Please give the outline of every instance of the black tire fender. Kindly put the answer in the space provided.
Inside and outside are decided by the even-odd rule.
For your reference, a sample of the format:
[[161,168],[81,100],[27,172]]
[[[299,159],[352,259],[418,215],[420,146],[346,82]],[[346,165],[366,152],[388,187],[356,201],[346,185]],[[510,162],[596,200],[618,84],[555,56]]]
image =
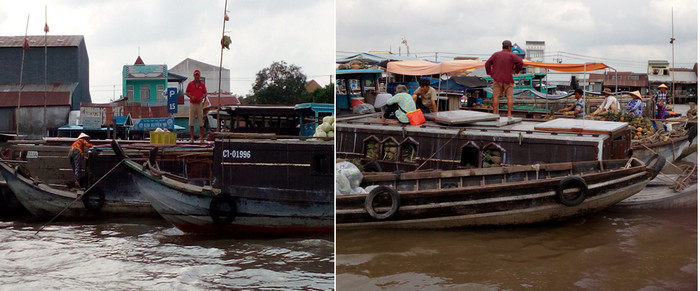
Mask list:
[[[588,187],[584,179],[577,175],[573,175],[565,177],[561,180],[557,186],[556,193],[556,197],[559,202],[566,206],[576,206],[580,204],[584,201],[587,196]],[[580,190],[576,196],[572,198],[567,195],[564,190],[570,188],[579,188]]]
[[[365,209],[369,215],[378,220],[381,220],[389,218],[396,214],[398,212],[400,204],[400,197],[396,190],[390,187],[382,185],[370,191],[365,200]],[[377,213],[374,207],[374,201],[380,194],[389,194],[391,198],[391,205],[390,209],[386,212],[382,213]]]
[[382,172],[382,166],[376,161],[370,161],[363,165],[363,168],[364,172]]
[[211,217],[215,225],[225,225],[229,224],[233,222],[237,214],[237,205],[235,199],[228,194],[221,193],[217,195],[211,200],[209,209]]
[[651,174],[650,180],[652,180],[658,175],[665,165],[666,162],[665,159],[657,154],[653,154],[645,163],[647,167],[647,171]]
[[101,189],[97,188],[93,188],[87,193],[83,194],[81,198],[83,202],[84,207],[89,210],[93,211],[97,211],[101,210],[104,206],[105,202],[105,194]]

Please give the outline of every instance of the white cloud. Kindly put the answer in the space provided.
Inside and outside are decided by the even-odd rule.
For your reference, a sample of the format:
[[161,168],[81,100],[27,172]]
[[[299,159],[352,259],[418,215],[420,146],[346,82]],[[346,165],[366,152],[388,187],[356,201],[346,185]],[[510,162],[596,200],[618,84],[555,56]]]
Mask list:
[[[430,56],[436,52],[449,52],[464,56],[486,57],[500,49],[501,40],[508,39],[523,46],[528,39],[546,41],[546,61],[553,62],[558,51],[599,58],[614,62],[613,66],[619,70],[644,71],[648,59],[666,59],[671,61],[671,6],[674,6],[674,22],[676,41],[676,63],[678,67],[691,67],[697,60],[697,0],[647,0],[641,1],[575,0],[511,1],[505,0],[429,1],[387,1],[354,0],[337,2],[337,51],[342,52],[363,52],[373,50],[391,50],[397,54],[402,37],[406,37],[412,54],[422,52],[421,57]],[[581,62],[581,57],[564,57],[565,62]],[[456,56],[444,54],[444,59]],[[405,46],[401,46],[402,54],[406,52]]]
[[[12,7],[12,9],[0,9],[0,35],[24,35],[28,13],[30,17],[29,34],[39,35],[43,34],[45,4],[48,5],[48,22],[51,35],[84,35],[90,62],[90,76],[91,92],[94,102],[106,102],[114,96],[113,89],[116,85],[116,96],[121,95],[121,73],[123,65],[133,64],[139,53],[146,64],[166,64],[171,68],[187,57],[218,66],[220,59],[220,41],[223,24],[224,1],[160,0],[81,1],[76,0],[38,1],[31,0],[23,1],[0,0],[0,7]],[[322,85],[329,83],[329,78],[312,76],[333,74],[334,48],[334,0],[275,1],[229,0],[228,5],[230,20],[226,24],[226,31],[232,38],[231,50],[224,50],[223,66],[231,70],[231,88],[235,94],[248,94],[256,73],[273,62],[282,60],[300,66],[309,79],[315,78]]]

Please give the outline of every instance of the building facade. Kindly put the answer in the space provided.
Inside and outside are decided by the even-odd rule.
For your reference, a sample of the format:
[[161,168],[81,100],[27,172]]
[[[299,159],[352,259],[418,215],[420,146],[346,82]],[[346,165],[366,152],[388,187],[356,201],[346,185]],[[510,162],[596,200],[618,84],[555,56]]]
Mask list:
[[[0,73],[0,85],[6,102],[0,105],[0,132],[15,132],[23,137],[34,138],[44,136],[47,130],[67,124],[70,111],[80,109],[80,103],[91,103],[89,87],[89,60],[84,36],[78,35],[54,35],[50,36],[36,35],[26,37],[27,49],[23,48],[25,41],[25,36],[0,36],[0,64],[4,65]],[[18,116],[22,116],[22,122],[17,122]]]

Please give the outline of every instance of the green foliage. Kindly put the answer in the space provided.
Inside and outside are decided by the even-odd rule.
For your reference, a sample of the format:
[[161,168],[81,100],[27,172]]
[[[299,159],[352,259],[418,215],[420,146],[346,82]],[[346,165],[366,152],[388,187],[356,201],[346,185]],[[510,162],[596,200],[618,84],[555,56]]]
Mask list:
[[306,77],[301,71],[301,67],[294,65],[288,65],[283,61],[278,62],[273,62],[268,68],[264,68],[256,74],[256,79],[253,85],[253,95],[245,99],[247,104],[269,104],[292,105],[304,102],[304,97],[306,82]]
[[304,92],[304,102],[325,103],[334,103],[335,91],[334,84],[329,84],[324,87],[318,88],[312,92]]

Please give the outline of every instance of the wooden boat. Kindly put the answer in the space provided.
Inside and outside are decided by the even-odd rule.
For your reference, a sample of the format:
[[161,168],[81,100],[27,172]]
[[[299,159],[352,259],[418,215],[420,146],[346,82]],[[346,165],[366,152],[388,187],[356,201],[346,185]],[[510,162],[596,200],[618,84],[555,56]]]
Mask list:
[[[649,168],[637,158],[628,159],[528,165],[491,168],[395,173],[365,173],[361,186],[379,185],[368,194],[336,195],[336,229],[385,228],[408,228],[429,229],[480,226],[496,226],[526,224],[562,220],[602,210],[642,190],[653,175],[658,174],[659,166]],[[664,161],[656,156],[655,161]]]
[[508,119],[494,114],[463,110],[426,114],[427,121],[423,125],[415,126],[396,124],[383,124],[377,120],[377,114],[336,118],[335,133],[338,157],[348,159],[358,159],[365,167],[365,171],[375,170],[384,171],[427,169],[452,170],[470,168],[483,168],[506,165],[621,159],[629,158],[629,151],[631,139],[627,122],[618,122],[564,119],[557,119],[546,122],[523,121],[519,118]]
[[215,141],[212,169],[213,178],[208,186],[197,186],[152,166],[135,162],[124,155],[116,141],[112,143],[115,152],[123,158],[123,163],[131,170],[134,183],[162,217],[184,232],[224,235],[297,235],[306,233],[333,232],[333,142],[294,137],[286,138],[273,135],[257,134],[243,137],[239,134],[219,134]]
[[697,208],[698,191],[697,182],[697,165],[694,164],[683,167],[685,169],[679,174],[659,175],[648,183],[647,187],[638,193],[630,197],[623,200],[612,207],[613,210],[629,210],[652,209],[683,209],[681,208],[693,209]]
[[[70,146],[38,144],[26,142],[11,147],[9,157],[13,158],[12,163],[21,163],[19,167],[11,166],[6,159],[2,175],[13,179],[7,181],[8,189],[2,195],[8,200],[15,199],[33,215],[43,217],[53,217],[61,213],[60,219],[103,218],[118,216],[159,216],[138,190],[130,181],[129,174],[110,149],[99,145],[99,139],[95,147],[87,153],[86,168],[88,184],[93,188],[84,195],[81,190],[69,187],[74,181],[72,170],[66,155]],[[209,181],[209,169],[205,173],[200,169],[211,164],[211,150],[207,151],[209,162],[201,162],[202,154],[207,154],[206,146],[157,146],[144,143],[130,145],[128,152],[141,163],[147,159],[150,151],[161,148],[159,162],[160,166],[176,173],[193,181],[202,180],[204,174]]]
[[158,215],[146,200],[142,198],[139,193],[107,191],[100,187],[95,187],[86,193],[76,189],[58,188],[36,179],[28,175],[26,170],[23,171],[22,166],[12,166],[6,162],[0,162],[0,171],[10,189],[21,204],[32,214],[39,217],[51,218],[59,214],[61,219],[102,218],[121,216],[153,216]]

